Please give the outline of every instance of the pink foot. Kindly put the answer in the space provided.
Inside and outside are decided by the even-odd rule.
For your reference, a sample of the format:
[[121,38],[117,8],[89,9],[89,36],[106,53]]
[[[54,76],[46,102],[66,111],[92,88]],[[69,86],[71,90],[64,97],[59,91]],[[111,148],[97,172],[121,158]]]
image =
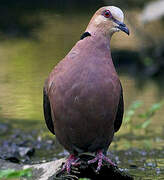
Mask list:
[[96,162],[97,161],[98,161],[98,165],[96,171],[97,172],[101,169],[102,163],[103,160],[107,162],[113,166],[116,166],[112,161],[103,154],[101,150],[99,152],[98,150],[96,157],[93,159],[88,161],[88,164],[91,164]]
[[74,157],[76,156],[72,154],[72,155],[69,156],[62,169],[63,172],[66,168],[67,173],[70,173],[71,167],[72,166],[76,166],[80,164],[80,162],[76,162],[81,158]]

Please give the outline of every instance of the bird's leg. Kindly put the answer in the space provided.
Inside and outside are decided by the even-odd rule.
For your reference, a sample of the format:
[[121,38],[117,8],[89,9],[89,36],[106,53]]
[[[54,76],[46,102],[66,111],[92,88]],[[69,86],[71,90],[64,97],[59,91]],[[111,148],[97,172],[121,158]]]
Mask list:
[[99,150],[97,153],[95,158],[91,160],[88,161],[88,164],[91,164],[96,162],[97,161],[98,161],[98,165],[96,171],[97,172],[101,169],[102,163],[103,160],[110,164],[110,165],[115,166],[116,166],[110,159],[103,154],[102,150]]
[[76,157],[74,154],[71,154],[68,158],[63,167],[62,170],[63,172],[66,168],[67,173],[70,173],[71,167],[72,166],[76,166],[80,164],[80,162],[76,162],[81,158]]

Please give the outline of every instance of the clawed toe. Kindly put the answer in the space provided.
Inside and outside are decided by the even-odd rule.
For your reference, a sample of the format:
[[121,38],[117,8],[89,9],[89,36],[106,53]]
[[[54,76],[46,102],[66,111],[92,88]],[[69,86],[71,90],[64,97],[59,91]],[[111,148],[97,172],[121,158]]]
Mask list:
[[91,164],[96,162],[97,161],[98,161],[98,165],[96,171],[97,172],[101,169],[103,160],[110,164],[110,165],[115,166],[116,166],[111,160],[104,155],[102,151],[98,151],[98,152],[95,158],[91,160],[88,161],[88,164]]
[[69,172],[70,174],[71,168],[71,166],[77,166],[81,164],[81,162],[77,162],[81,159],[76,157],[73,155],[73,154],[69,156],[62,169],[62,171],[66,170],[68,174]]

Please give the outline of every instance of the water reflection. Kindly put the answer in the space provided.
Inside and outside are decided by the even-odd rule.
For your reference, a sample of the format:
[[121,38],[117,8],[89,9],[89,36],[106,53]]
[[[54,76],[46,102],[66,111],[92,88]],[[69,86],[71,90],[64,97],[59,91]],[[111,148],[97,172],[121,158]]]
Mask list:
[[[42,110],[42,88],[46,77],[53,67],[69,50],[68,48],[72,46],[76,38],[70,41],[70,38],[66,35],[64,40],[58,44],[58,41],[56,37],[54,44],[51,39],[49,46],[45,41],[40,40],[39,42],[28,42],[25,40],[15,40],[11,42],[6,42],[1,45],[0,77],[0,87],[1,95],[0,93],[1,105],[1,115],[2,117],[18,119],[43,119]],[[159,101],[163,98],[164,94],[162,90],[163,82],[159,81],[151,80],[146,80],[142,81],[130,76],[126,73],[121,73],[120,76],[123,86],[126,106],[130,105],[130,103],[136,100],[142,100],[145,104],[145,108],[150,106],[152,104]],[[162,122],[162,114],[159,112],[157,116],[158,122]]]

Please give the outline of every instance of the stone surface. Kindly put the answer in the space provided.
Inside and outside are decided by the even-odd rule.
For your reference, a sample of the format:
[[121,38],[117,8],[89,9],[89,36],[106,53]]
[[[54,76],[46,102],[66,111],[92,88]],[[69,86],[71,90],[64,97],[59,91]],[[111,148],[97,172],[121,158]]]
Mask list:
[[[28,180],[41,180],[68,179],[72,180],[80,178],[88,178],[93,180],[102,179],[116,179],[129,180],[133,180],[133,178],[121,170],[117,167],[110,166],[104,163],[102,167],[98,173],[96,172],[97,164],[98,163],[91,164],[91,165],[86,162],[90,159],[94,157],[93,156],[87,155],[82,155],[81,157],[80,155],[80,160],[81,164],[77,167],[72,167],[71,170],[70,174],[67,174],[65,171],[61,172],[61,168],[62,164],[66,161],[66,158],[64,158],[57,160],[38,164],[30,165],[19,164],[13,163],[3,160],[0,159],[0,170],[9,169],[13,169],[18,170],[23,169],[32,168],[32,177]],[[26,178],[22,178],[20,179],[24,179]]]
[[54,161],[38,164],[32,165],[25,165],[24,164],[23,169],[30,168],[34,169],[33,170],[33,177],[30,179],[35,180],[47,180],[51,177],[59,170],[61,165],[65,162],[65,161],[64,157],[63,159],[61,159]]

